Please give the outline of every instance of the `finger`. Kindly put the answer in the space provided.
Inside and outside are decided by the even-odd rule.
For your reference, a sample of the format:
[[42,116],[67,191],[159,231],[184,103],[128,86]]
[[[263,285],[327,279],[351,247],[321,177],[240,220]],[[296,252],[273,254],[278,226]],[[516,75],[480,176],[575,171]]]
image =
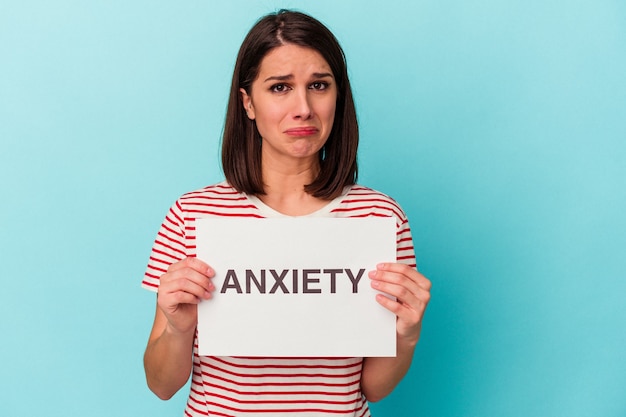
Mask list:
[[[396,296],[398,291],[403,292],[408,292],[415,294],[425,290],[416,283],[416,282],[409,277],[399,272],[393,272],[386,270],[377,270],[375,271],[371,271],[368,275],[371,280],[372,287],[384,292],[393,291]],[[408,296],[404,295],[400,298],[405,298]]]
[[398,317],[402,316],[404,311],[407,308],[403,304],[396,299],[395,300],[386,296],[381,294],[377,294],[376,301],[385,308],[394,313]]
[[407,304],[397,299],[393,299],[381,294],[377,294],[376,300],[379,304],[397,316],[398,324],[402,323],[406,326],[412,326],[418,323],[422,320],[425,310],[425,305],[417,306]]
[[190,268],[202,274],[206,275],[210,277],[214,276],[214,272],[212,268],[207,264],[199,259],[195,257],[187,257],[187,258],[172,264],[168,267],[168,272],[173,272],[182,269],[186,268]]
[[429,297],[429,293],[425,292],[425,299],[416,298],[410,297],[410,300],[397,298],[394,299],[382,294],[377,294],[376,299],[378,303],[396,315],[399,321],[409,325],[410,326],[421,321],[428,304]]
[[[413,308],[418,308],[419,304],[423,304],[425,299],[428,297],[428,293],[415,284],[412,285],[413,288],[407,288],[407,286],[383,281],[374,280],[370,283],[373,288],[395,298],[399,304],[410,306]],[[425,294],[420,294],[421,292]]]
[[377,267],[376,271],[381,271],[392,272],[404,275],[413,281],[418,285],[428,291],[430,291],[432,287],[432,283],[427,278],[414,268],[408,265],[400,263],[379,263]]
[[210,279],[203,275],[197,274],[197,276],[190,277],[189,275],[195,275],[192,273],[176,277],[168,277],[161,285],[160,291],[167,293],[183,292],[192,294],[199,298],[207,299],[211,297],[211,292],[216,289]]
[[202,300],[195,295],[191,293],[183,291],[176,291],[174,292],[160,295],[157,301],[160,307],[167,310],[172,310],[176,309],[179,305],[184,304],[198,304]]
[[160,277],[162,281],[177,279],[181,277],[185,277],[194,281],[201,285],[209,283],[211,278],[214,276],[214,271],[205,263],[194,258],[186,258],[186,259],[170,266],[165,274]]
[[390,295],[396,297],[401,304],[406,304],[417,310],[423,309],[430,299],[430,281],[410,266],[401,264],[381,264],[377,266],[377,270],[369,272],[369,276],[372,280],[371,283],[373,288]]
[[160,291],[167,292],[184,291],[189,292],[200,298],[206,299],[210,298],[210,292],[216,289],[215,288],[210,277],[190,267],[179,267],[177,269],[167,272],[160,277]]

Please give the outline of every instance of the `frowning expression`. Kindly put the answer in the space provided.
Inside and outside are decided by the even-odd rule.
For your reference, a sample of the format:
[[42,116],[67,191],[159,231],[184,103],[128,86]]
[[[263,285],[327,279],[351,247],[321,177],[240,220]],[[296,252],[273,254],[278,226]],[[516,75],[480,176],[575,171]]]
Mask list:
[[323,147],[331,132],[334,120],[337,96],[337,89],[334,76],[329,65],[319,52],[313,49],[287,44],[273,49],[262,59],[258,75],[251,85],[250,91],[241,90],[243,104],[249,118],[255,120],[258,131],[263,140],[262,148],[263,158],[271,158],[277,160],[317,161],[317,153]]

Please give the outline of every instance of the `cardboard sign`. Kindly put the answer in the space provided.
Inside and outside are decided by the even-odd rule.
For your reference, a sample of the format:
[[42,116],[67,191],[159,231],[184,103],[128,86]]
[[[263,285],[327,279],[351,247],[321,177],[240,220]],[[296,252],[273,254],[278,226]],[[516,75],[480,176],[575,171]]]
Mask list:
[[214,267],[216,275],[213,281],[216,288],[211,299],[200,303],[198,307],[198,338],[200,354],[216,356],[396,356],[396,316],[375,302],[376,291],[371,288],[368,272],[381,262],[396,262],[396,229],[395,218],[367,218],[300,218],[242,219],[206,218],[196,220],[197,257]]

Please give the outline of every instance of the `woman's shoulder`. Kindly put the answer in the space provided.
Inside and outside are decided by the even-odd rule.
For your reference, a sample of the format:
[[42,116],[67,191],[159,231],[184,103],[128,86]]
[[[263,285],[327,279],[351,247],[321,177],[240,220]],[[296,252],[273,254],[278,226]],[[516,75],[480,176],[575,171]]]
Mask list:
[[186,193],[179,197],[171,208],[171,212],[180,219],[192,219],[210,216],[246,216],[259,217],[257,212],[258,208],[252,204],[247,195],[238,191],[225,181],[200,188]]
[[343,196],[339,210],[350,212],[351,216],[368,215],[388,215],[392,214],[401,220],[406,219],[406,215],[397,201],[383,192],[358,184],[352,186],[344,196]]
[[369,187],[360,184],[356,184],[351,187],[346,196],[353,200],[364,201],[369,201],[384,202],[400,207],[396,200],[387,194]]
[[183,202],[188,202],[197,199],[229,199],[242,197],[243,195],[236,190],[229,184],[225,181],[223,181],[218,183],[206,186],[186,193],[179,197],[178,201]]
[[356,184],[351,186],[347,194],[363,196],[368,196],[370,197],[375,196],[381,198],[388,199],[394,201],[392,197],[382,192],[369,187],[365,186],[361,184]]
[[203,207],[212,206],[226,206],[238,203],[247,199],[245,195],[239,192],[225,181],[210,185],[191,191],[185,193],[178,198],[172,206],[172,210],[176,212],[193,212]]

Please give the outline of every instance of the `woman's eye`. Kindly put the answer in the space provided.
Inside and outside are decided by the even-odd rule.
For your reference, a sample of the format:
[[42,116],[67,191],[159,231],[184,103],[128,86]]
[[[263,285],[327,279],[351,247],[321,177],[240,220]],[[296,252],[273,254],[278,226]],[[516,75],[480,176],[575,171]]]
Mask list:
[[284,84],[276,84],[271,87],[271,91],[280,93],[286,91],[288,88],[288,86]]
[[314,90],[324,90],[328,87],[328,83],[324,82],[315,82],[311,84],[310,88]]

